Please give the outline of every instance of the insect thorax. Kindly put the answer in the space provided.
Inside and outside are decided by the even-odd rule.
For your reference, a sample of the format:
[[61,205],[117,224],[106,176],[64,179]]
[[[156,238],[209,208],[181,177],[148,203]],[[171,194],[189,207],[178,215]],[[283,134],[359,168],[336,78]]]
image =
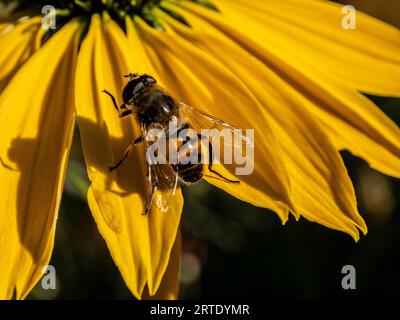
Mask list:
[[174,119],[179,118],[179,108],[177,104],[172,97],[163,91],[157,88],[150,88],[139,95],[135,101],[135,105],[136,105],[138,109],[137,114],[138,120],[143,124],[148,127],[154,124],[159,124],[164,127],[168,125],[168,123]]

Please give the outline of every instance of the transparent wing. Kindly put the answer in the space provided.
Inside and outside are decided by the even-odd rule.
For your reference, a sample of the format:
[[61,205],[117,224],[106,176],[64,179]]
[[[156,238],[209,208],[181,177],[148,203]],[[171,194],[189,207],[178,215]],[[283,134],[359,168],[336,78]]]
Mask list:
[[178,183],[178,176],[176,172],[171,169],[173,168],[169,165],[160,164],[162,165],[150,165],[151,176],[150,179],[153,180],[149,183],[154,183],[157,185],[157,189],[153,196],[152,205],[154,205],[164,213],[168,212],[170,203],[171,203],[175,195]]
[[[191,127],[198,132],[201,133],[208,130],[212,136],[213,129],[217,129],[214,134],[222,133],[227,136],[224,140],[224,145],[232,145],[236,147],[246,145],[251,147],[255,146],[254,145],[253,139],[249,136],[246,135],[242,129],[233,126],[220,119],[217,118],[198,109],[180,102],[179,104],[180,110],[180,115],[182,120],[190,124]],[[230,134],[231,139],[227,139]]]
[[[168,163],[167,159],[167,155],[162,153],[157,155],[160,160],[164,160],[165,164],[151,164],[148,160],[146,161],[147,169],[147,176],[150,196],[149,201],[151,201],[151,206],[155,206],[161,211],[165,213],[169,211],[169,205],[173,199],[175,195],[178,184],[179,179],[178,175],[173,168],[171,164]],[[147,139],[145,141],[145,149],[147,154],[152,142]],[[147,130],[142,129],[144,135],[147,137]],[[147,155],[145,159],[148,159]]]
[[203,157],[208,163],[208,170],[212,177],[217,178],[217,176],[225,181],[232,182],[232,180],[237,181],[237,179],[233,179],[234,176],[251,174],[254,167],[254,130],[243,130],[233,126],[218,118],[180,102],[180,113],[181,121],[185,122],[193,129],[201,135],[203,149],[202,153]]

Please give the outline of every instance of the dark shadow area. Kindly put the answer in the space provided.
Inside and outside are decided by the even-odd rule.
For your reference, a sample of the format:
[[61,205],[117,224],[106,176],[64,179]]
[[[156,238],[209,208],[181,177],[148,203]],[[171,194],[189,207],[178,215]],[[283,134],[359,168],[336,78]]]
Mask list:
[[[217,242],[206,246],[208,255],[204,262],[202,276],[195,284],[200,287],[200,292],[193,297],[200,298],[263,299],[311,299],[394,298],[398,297],[400,257],[397,249],[400,244],[400,209],[399,200],[385,216],[375,214],[365,208],[365,195],[360,194],[359,169],[374,172],[362,161],[345,153],[346,164],[355,184],[360,211],[365,219],[370,231],[356,243],[347,235],[301,219],[296,223],[293,218],[283,227],[274,215],[263,210],[229,199],[220,192],[209,191],[210,196],[207,202],[209,223],[195,229],[197,237],[191,231],[185,243],[204,243],[204,236],[212,225],[211,221],[223,216],[227,221],[234,221],[243,226],[247,235],[246,241],[236,253],[229,252]],[[348,264],[356,267],[356,290],[344,290],[341,286],[341,281],[344,276],[341,272],[343,266]],[[396,199],[400,199],[400,181],[375,173],[389,181]],[[193,225],[196,220],[189,207],[194,196],[185,197],[188,210],[184,216],[187,224]],[[226,237],[229,233],[229,228],[219,228],[220,238]],[[248,215],[253,215],[255,222],[249,223],[245,222]],[[189,287],[187,294],[193,296],[194,287]],[[253,230],[257,223],[259,230]]]

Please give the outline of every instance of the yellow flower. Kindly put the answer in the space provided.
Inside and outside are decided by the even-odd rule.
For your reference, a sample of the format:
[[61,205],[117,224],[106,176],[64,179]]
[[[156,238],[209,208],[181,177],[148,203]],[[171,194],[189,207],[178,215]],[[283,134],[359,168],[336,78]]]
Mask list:
[[[77,120],[91,186],[88,193],[88,202],[98,227],[128,287],[136,297],[177,298],[180,251],[179,224],[183,203],[182,194],[178,192],[166,215],[154,209],[148,217],[142,214],[147,195],[144,151],[140,148],[113,174],[108,173],[107,167],[118,160],[129,142],[141,133],[134,117],[119,119],[108,98],[100,93],[105,88],[118,97],[125,83],[122,75],[131,72],[152,74],[176,98],[222,119],[238,127],[255,129],[255,169],[252,175],[240,177],[241,185],[232,185],[211,178],[207,181],[244,201],[273,210],[285,223],[290,213],[347,233],[358,241],[360,230],[366,234],[367,228],[357,209],[353,187],[338,151],[346,149],[363,158],[374,168],[389,175],[400,178],[400,131],[381,111],[360,92],[400,97],[400,31],[358,12],[356,30],[344,30],[341,25],[343,16],[340,6],[324,1],[296,0],[264,1],[229,0],[155,1],[59,1],[62,10],[56,13],[63,26],[55,32],[43,32],[39,16],[17,23],[11,31],[6,24],[0,24],[0,158],[0,298],[11,298],[16,287],[16,298],[24,299],[42,275],[42,267],[48,264],[52,252],[57,217],[74,126]],[[21,9],[30,9],[30,1],[21,1]]]

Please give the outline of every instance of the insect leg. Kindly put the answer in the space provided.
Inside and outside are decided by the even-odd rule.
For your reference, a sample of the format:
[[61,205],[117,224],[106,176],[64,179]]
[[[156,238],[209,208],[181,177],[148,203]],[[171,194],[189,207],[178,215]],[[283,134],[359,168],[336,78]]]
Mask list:
[[157,190],[157,181],[153,181],[151,174],[151,168],[149,164],[149,180],[151,183],[151,188],[150,195],[147,201],[144,212],[143,214],[146,215],[150,212],[154,196]]
[[158,186],[154,185],[152,187],[151,193],[147,201],[144,213],[144,215],[150,214],[149,213],[151,209],[152,204],[155,192],[157,191],[157,187]]
[[128,110],[125,110],[119,114],[119,118],[122,118],[133,113],[134,112],[130,109],[126,109]]
[[[212,169],[214,158],[214,154],[212,145],[210,141],[208,141],[209,149],[209,162],[208,167],[209,171],[215,174],[224,180],[231,183],[240,183],[240,181],[236,180],[231,180],[225,177],[224,176],[213,169]],[[204,138],[203,136],[199,135],[199,137],[200,139]]]
[[145,139],[143,136],[141,136],[139,137],[130,143],[126,150],[125,149],[124,155],[121,160],[120,160],[113,166],[109,167],[109,170],[112,171],[118,168],[127,157],[129,157],[133,149],[133,147],[141,142]]
[[120,106],[118,106],[118,105],[115,98],[111,93],[106,90],[101,91],[105,93],[111,98],[114,107],[119,114],[120,119],[121,118],[126,116],[130,114],[132,114],[132,110],[126,108],[126,106],[124,103]]
[[175,195],[179,180],[179,177],[178,173],[176,173],[174,179],[174,184],[173,188],[172,195]]

